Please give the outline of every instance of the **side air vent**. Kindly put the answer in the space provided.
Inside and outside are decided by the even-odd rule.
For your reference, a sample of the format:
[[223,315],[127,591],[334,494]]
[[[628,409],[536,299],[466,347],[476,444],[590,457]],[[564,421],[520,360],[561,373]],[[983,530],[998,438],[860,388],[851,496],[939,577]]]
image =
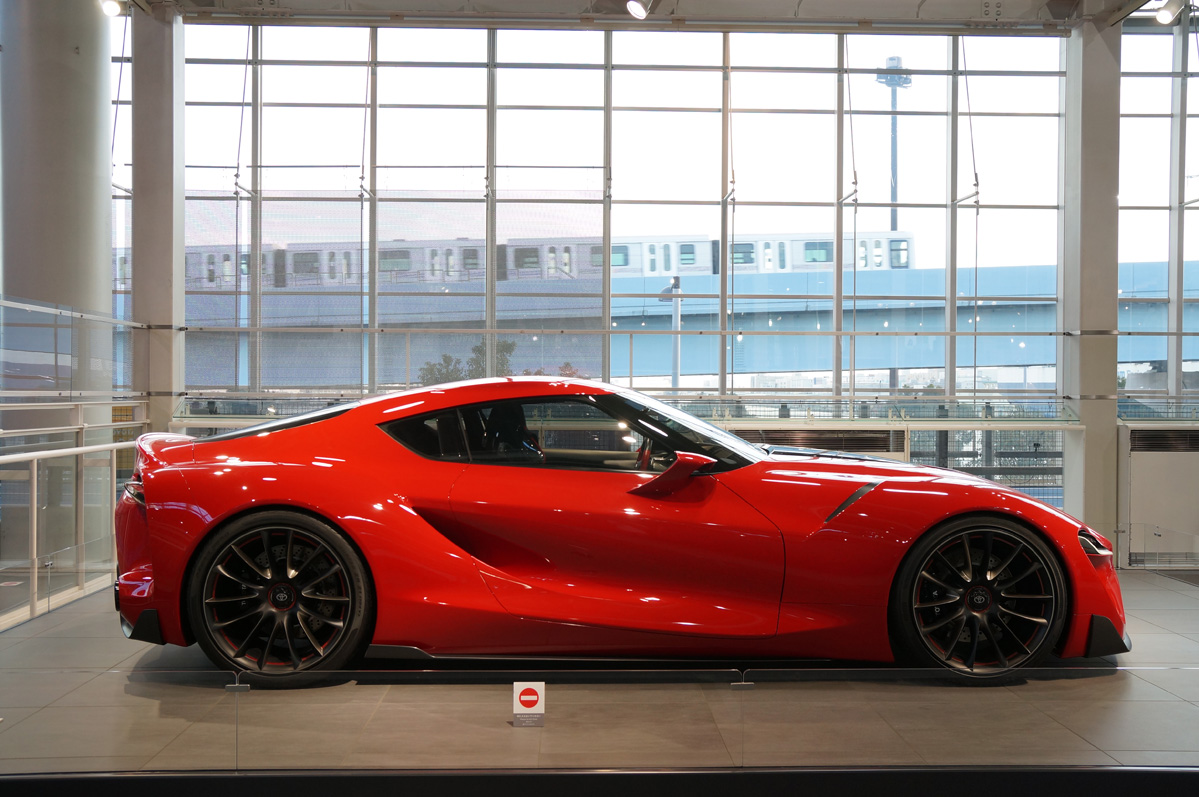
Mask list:
[[732,428],[735,434],[752,443],[845,451],[863,453],[894,453],[903,452],[905,447],[905,432],[901,430],[835,430],[813,429],[768,429]]
[[1199,452],[1199,430],[1181,429],[1135,429],[1130,431],[1130,451],[1135,452]]

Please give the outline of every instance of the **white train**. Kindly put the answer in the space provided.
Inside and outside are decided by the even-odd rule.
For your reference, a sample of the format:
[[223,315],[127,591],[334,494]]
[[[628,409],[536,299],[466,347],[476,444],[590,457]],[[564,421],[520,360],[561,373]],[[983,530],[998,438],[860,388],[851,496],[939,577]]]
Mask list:
[[[420,241],[392,240],[378,243],[378,281],[381,291],[417,282],[483,281],[486,246],[482,239],[458,238]],[[316,244],[301,243],[263,247],[262,286],[264,290],[362,286],[366,276],[359,242]],[[496,246],[496,280],[503,281],[597,278],[603,273],[603,246],[597,237],[512,238]],[[703,236],[655,236],[613,239],[610,255],[613,277],[667,277],[683,274],[714,274],[719,272],[719,242]],[[831,269],[836,252],[831,236],[780,234],[776,235],[737,236],[730,247],[729,260],[734,273],[787,273]],[[185,251],[186,287],[189,291],[248,291],[250,270],[248,246],[235,256],[231,246],[192,246]],[[861,270],[908,269],[914,265],[913,238],[906,232],[870,232],[844,240],[842,267]],[[114,289],[129,290],[128,250],[114,250]]]

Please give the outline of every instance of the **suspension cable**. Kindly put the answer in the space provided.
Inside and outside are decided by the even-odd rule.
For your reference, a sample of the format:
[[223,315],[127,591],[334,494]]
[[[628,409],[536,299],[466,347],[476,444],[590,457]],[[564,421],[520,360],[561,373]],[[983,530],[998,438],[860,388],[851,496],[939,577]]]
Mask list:
[[[973,314],[972,327],[974,334],[971,335],[973,354],[973,388],[977,396],[979,367],[978,354],[978,325],[981,317],[979,313],[979,256],[980,210],[979,179],[976,156],[972,109],[969,85],[969,72],[966,53],[966,36],[960,40],[962,64],[962,79],[966,102],[966,110],[972,162],[973,185],[974,189],[973,195],[975,215],[974,223],[973,270]],[[946,387],[956,393],[956,385]],[[950,301],[956,301],[956,297],[946,297]],[[955,201],[954,212],[957,213],[957,205]]]

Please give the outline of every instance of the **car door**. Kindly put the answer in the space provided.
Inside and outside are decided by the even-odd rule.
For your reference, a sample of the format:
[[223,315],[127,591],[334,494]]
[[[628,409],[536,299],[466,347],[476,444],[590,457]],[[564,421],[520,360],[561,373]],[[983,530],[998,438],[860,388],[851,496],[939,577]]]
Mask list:
[[649,447],[650,443],[628,423],[581,399],[537,399],[463,409],[464,426],[471,449],[471,463],[453,485],[450,499],[456,542],[473,555],[484,580],[507,611],[522,618],[700,636],[765,637],[776,633],[785,556],[779,529],[711,475],[694,474],[677,489],[658,495],[630,492],[653,479],[674,453]]

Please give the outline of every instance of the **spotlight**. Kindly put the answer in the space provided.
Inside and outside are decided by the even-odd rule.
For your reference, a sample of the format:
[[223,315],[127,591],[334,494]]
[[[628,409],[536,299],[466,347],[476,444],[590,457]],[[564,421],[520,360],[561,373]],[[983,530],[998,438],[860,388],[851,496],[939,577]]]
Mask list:
[[626,6],[629,13],[635,18],[639,20],[645,19],[659,0],[628,0]]
[[124,11],[123,4],[117,0],[101,0],[100,4],[102,12],[107,16],[114,17],[121,15]]
[[1156,13],[1156,21],[1161,24],[1165,25],[1173,23],[1175,19],[1184,7],[1185,0],[1168,0]]

